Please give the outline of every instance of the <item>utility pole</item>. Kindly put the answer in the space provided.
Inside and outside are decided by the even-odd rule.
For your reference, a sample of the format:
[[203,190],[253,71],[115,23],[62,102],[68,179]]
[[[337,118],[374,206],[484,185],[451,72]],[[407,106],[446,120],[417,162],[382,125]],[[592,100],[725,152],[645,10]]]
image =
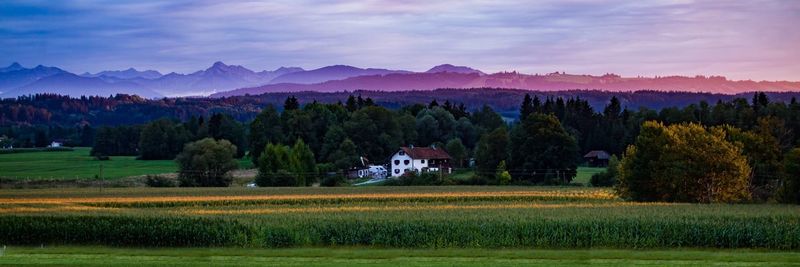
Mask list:
[[103,181],[104,183],[103,176],[103,165],[101,162],[99,171],[100,187],[100,193],[103,193]]

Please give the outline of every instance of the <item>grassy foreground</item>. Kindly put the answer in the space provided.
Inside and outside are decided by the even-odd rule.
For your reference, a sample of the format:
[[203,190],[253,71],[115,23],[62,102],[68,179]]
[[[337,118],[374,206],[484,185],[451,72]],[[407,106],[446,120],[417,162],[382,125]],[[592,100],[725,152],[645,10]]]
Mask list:
[[800,252],[773,252],[746,250],[541,250],[438,249],[434,250],[414,250],[359,248],[341,248],[331,249],[315,248],[281,249],[133,249],[98,247],[48,247],[42,248],[12,247],[0,259],[0,266],[40,265],[75,266],[295,266],[493,266],[497,265],[510,266],[524,265],[553,266],[766,266],[800,266]]
[[244,248],[323,247],[356,246],[406,248],[636,248],[749,248],[779,250],[800,250],[800,206],[764,204],[752,205],[655,203],[635,203],[619,200],[607,189],[572,187],[517,187],[511,186],[385,187],[307,188],[124,188],[101,190],[94,189],[0,190],[0,245],[98,245],[140,247],[240,247]]
[[[109,161],[100,161],[89,155],[91,148],[76,148],[72,151],[50,151],[4,154],[0,154],[0,178],[7,179],[94,179],[99,178],[102,164],[102,178],[111,179],[152,174],[175,173],[178,168],[176,163],[171,160],[136,160],[134,156],[113,156]],[[240,167],[248,168],[253,165],[247,158],[239,161]]]

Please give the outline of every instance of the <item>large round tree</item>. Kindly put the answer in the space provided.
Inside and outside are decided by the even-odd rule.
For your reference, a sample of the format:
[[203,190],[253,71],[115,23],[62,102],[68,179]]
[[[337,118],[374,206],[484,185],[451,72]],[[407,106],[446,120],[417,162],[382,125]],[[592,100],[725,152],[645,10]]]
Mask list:
[[225,140],[221,140],[217,141],[212,138],[206,138],[198,141],[186,144],[183,151],[175,158],[179,166],[179,177],[181,186],[203,186],[207,187],[212,186],[218,187],[227,186],[231,183],[232,179],[228,172],[237,168],[238,164],[234,159],[237,150],[236,146]]
[[750,195],[748,188],[750,168],[746,157],[741,153],[741,148],[727,141],[725,131],[719,128],[707,129],[700,125],[691,123],[666,126],[660,123],[650,121],[644,123],[635,144],[628,147],[619,167],[619,181],[616,189],[620,196],[626,199],[640,201],[695,202],[709,203],[714,202],[734,202],[749,199]]
[[577,142],[562,126],[556,117],[552,115],[545,115],[538,113],[533,113],[526,118],[518,125],[513,128],[510,134],[510,160],[508,167],[514,179],[522,182],[556,184],[567,184],[575,177],[579,158]]

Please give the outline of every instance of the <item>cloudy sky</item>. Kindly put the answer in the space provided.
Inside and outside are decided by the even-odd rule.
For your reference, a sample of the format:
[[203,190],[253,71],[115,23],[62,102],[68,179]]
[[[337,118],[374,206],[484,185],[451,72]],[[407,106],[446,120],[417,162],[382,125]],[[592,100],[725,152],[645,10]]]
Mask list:
[[515,70],[528,73],[566,72],[592,74],[617,73],[627,76],[646,75],[723,75],[736,79],[773,80],[800,80],[800,1],[736,1],[732,0],[706,1],[574,1],[568,0],[518,1],[414,1],[410,0],[345,2],[293,0],[261,1],[177,1],[111,0],[106,1],[4,0],[0,2],[0,66],[16,61],[28,66],[40,64],[58,66],[74,72],[134,68],[185,73],[205,68],[218,60],[259,70],[288,66],[312,68],[336,64],[422,71],[441,63],[472,66],[488,72]]

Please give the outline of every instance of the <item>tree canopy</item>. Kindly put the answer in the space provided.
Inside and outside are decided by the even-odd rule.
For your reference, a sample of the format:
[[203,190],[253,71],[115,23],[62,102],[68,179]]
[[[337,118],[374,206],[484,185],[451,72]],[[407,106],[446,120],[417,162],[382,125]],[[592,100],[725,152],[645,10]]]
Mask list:
[[695,123],[686,123],[667,126],[657,122],[645,122],[635,144],[628,148],[619,166],[619,182],[616,188],[619,195],[623,198],[640,201],[697,202],[707,203],[716,202],[736,202],[750,199],[749,182],[750,168],[741,148],[727,141],[725,131],[718,129],[707,129]]

